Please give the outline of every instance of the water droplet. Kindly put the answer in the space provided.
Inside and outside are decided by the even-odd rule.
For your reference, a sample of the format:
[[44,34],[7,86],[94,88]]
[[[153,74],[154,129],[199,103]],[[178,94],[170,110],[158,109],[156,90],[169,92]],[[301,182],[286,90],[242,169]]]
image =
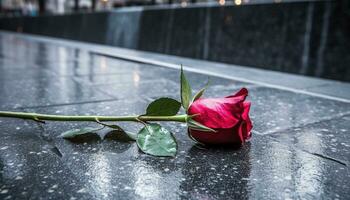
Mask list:
[[81,189],[76,192],[78,193],[86,193],[86,189],[85,188],[81,188]]
[[8,193],[9,190],[8,189],[4,189],[3,190],[2,189],[0,193],[2,194],[4,194]]
[[128,186],[125,186],[124,189],[127,190],[131,190],[132,188]]

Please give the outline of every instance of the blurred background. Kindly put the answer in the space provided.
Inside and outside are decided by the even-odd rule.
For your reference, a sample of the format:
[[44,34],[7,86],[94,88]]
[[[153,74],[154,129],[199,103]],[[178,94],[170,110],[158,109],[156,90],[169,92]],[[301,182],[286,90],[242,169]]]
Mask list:
[[1,6],[0,29],[11,31],[28,33],[101,44],[118,47],[191,58],[231,64],[252,68],[257,68],[349,82],[350,78],[350,58],[349,54],[350,44],[350,0],[344,0],[1,0]]
[[35,16],[39,14],[60,14],[76,12],[91,11],[97,11],[110,10],[114,8],[122,7],[139,6],[146,6],[168,4],[178,4],[184,7],[188,5],[195,4],[217,4],[221,5],[230,4],[235,4],[237,5],[253,3],[273,3],[292,2],[296,2],[301,0],[233,0],[229,1],[223,0],[0,0],[1,4],[1,14],[9,16],[14,15],[26,15]]

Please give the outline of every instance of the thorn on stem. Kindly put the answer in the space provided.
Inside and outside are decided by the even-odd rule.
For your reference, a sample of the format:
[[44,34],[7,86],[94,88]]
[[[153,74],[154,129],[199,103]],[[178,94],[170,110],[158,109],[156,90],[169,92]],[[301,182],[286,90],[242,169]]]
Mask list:
[[148,123],[140,119],[141,116],[138,116],[137,118],[136,116],[136,120],[141,123],[145,125],[146,127],[147,124]]
[[33,120],[37,122],[45,124],[45,121],[38,119],[40,118],[34,117]]
[[95,122],[103,126],[104,127],[102,128],[107,127],[117,130],[122,131],[124,130],[120,127],[116,125],[111,125],[104,123],[98,120],[100,119],[96,118],[95,117]]
[[95,122],[105,127],[108,126],[107,124],[103,123],[100,121],[99,120],[96,116],[95,121]]

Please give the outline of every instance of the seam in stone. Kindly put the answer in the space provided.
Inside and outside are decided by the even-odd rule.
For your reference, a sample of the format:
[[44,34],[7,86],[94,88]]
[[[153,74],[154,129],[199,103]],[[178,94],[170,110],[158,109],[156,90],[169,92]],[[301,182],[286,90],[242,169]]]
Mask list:
[[348,166],[347,162],[345,161],[340,160],[333,158],[332,157],[317,153],[315,153],[304,151],[308,153],[324,159],[330,160],[331,161],[336,162],[345,166]]
[[346,167],[348,167],[348,162],[338,159],[332,157],[317,153],[313,152],[310,152],[302,148],[297,148],[297,147],[286,143],[282,141],[275,139],[277,138],[272,137],[269,135],[265,136],[268,137],[272,139],[274,141],[281,145],[289,147],[297,151],[300,151],[304,153],[312,155],[317,157],[320,158],[337,163],[338,164],[342,165]]

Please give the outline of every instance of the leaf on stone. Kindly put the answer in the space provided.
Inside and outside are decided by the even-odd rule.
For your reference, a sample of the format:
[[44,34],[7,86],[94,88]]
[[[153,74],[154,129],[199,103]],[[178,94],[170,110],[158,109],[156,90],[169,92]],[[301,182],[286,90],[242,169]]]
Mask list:
[[208,87],[210,82],[209,79],[208,80],[205,86],[193,96],[192,102],[196,101],[198,99],[202,96],[204,92],[207,88]]
[[97,131],[102,129],[100,128],[96,128],[88,127],[84,127],[86,128],[77,129],[73,129],[65,132],[60,135],[60,137],[67,139],[76,138],[74,137],[80,136],[91,133],[95,133]]
[[71,141],[72,142],[76,143],[93,142],[100,140],[101,140],[101,137],[95,132],[102,129],[103,128],[95,128],[88,127],[80,129],[75,129],[67,131],[61,134],[60,137]]
[[133,133],[128,131],[126,131],[121,127],[115,124],[112,124],[112,125],[99,122],[97,123],[101,123],[100,124],[113,129],[113,130],[107,133],[103,138],[106,139],[125,140],[123,141],[130,140],[135,141],[137,137],[137,133]]
[[164,97],[162,98],[157,99],[148,105],[147,110],[145,115],[148,116],[172,116],[177,114],[181,106],[181,103],[174,99]]
[[122,141],[135,141],[137,137],[137,135],[138,134],[127,131],[116,129],[107,133],[104,137],[104,139],[108,139]]
[[103,124],[106,126],[113,129],[119,130],[123,130],[120,126],[113,124],[112,125],[108,124]]
[[183,108],[187,111],[192,99],[192,91],[189,82],[187,80],[183,71],[183,67],[181,65],[181,73],[180,77],[181,85],[181,101]]
[[190,118],[187,121],[187,123],[188,127],[194,130],[197,130],[207,132],[216,132],[215,130],[208,127]]
[[137,136],[137,144],[140,149],[141,150],[145,153],[156,156],[169,156],[173,157],[176,155],[177,149],[177,144],[175,139],[172,133],[166,129],[160,126],[159,124],[152,123],[150,124],[146,124],[139,132]]
[[135,141],[136,141],[137,137],[137,133],[126,131],[123,132],[130,138]]

